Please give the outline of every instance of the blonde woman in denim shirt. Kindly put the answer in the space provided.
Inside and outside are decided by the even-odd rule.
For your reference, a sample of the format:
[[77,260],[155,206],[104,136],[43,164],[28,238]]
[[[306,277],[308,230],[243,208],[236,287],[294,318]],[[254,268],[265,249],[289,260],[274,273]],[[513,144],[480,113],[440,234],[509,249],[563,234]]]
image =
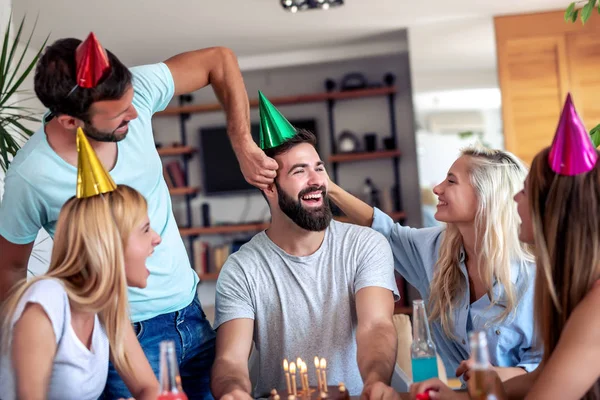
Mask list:
[[329,197],[357,224],[369,226],[383,234],[391,245],[395,260],[395,269],[413,286],[427,302],[434,341],[448,373],[462,377],[468,369],[466,361],[469,357],[468,333],[473,330],[483,330],[487,333],[492,362],[502,380],[533,371],[541,361],[541,353],[534,348],[533,296],[534,268],[532,254],[528,246],[521,243],[518,237],[519,216],[512,198],[519,189],[528,172],[519,159],[505,151],[470,148],[464,151],[451,167],[445,180],[433,189],[439,200],[435,218],[446,226],[418,229],[401,226],[384,213],[369,206],[334,184],[330,184]]

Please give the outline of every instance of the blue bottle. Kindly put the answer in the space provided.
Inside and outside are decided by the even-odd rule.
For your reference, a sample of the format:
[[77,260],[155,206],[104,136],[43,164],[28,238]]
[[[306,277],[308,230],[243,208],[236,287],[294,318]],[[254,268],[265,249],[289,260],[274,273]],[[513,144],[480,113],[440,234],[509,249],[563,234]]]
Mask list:
[[420,382],[432,378],[438,378],[438,369],[437,364],[436,349],[431,337],[427,315],[423,300],[413,300],[413,340],[411,348],[411,355],[413,382]]

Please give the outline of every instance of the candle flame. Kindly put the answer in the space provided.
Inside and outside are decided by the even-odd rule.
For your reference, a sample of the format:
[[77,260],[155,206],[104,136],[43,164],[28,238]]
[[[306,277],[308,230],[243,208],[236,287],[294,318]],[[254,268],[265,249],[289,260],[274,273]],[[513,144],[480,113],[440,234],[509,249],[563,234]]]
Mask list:
[[297,368],[300,369],[303,362],[301,358],[299,356],[296,361]]
[[326,362],[325,358],[321,358],[320,363],[320,367],[321,369],[325,369],[326,367]]
[[301,368],[301,373],[306,373],[307,371],[307,367],[305,363],[302,363],[301,367],[300,370]]
[[283,364],[283,368],[285,372],[288,372],[288,363],[287,359],[284,359]]
[[292,361],[289,367],[291,373],[294,374],[296,373],[296,364],[293,362]]
[[315,355],[314,362],[315,366],[318,370],[319,366],[319,358],[316,356]]

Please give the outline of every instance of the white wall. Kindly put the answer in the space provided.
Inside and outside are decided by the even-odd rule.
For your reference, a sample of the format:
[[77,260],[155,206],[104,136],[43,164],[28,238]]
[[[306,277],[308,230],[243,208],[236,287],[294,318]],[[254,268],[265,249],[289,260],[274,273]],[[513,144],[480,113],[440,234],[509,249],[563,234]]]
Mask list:
[[[419,170],[420,184],[422,188],[430,188],[445,179],[447,171],[459,154],[461,148],[479,142],[493,148],[504,149],[504,142],[500,104],[500,94],[498,88],[481,88],[420,93],[415,95],[415,110],[418,127],[417,136],[417,150],[419,161]],[[476,137],[462,138],[456,133],[469,130],[481,131],[483,135],[480,139]]]

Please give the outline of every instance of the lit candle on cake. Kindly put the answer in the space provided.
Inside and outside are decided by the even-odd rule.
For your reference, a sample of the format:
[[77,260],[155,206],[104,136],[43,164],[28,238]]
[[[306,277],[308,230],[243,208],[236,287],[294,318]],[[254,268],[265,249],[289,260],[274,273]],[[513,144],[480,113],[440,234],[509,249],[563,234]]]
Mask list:
[[287,359],[284,359],[283,363],[283,367],[285,372],[287,386],[287,390],[288,394],[291,394],[291,390],[290,375],[288,371],[288,363]]
[[321,358],[320,363],[320,367],[322,375],[322,379],[323,389],[327,394],[327,386],[326,367],[326,362],[325,358]]
[[307,367],[306,365],[303,361],[300,369],[301,373],[301,378],[303,389],[304,394],[308,394],[309,390],[308,378],[307,373]]
[[318,389],[321,390],[322,388],[322,381],[319,366],[320,366],[319,359],[317,356],[315,356],[314,361],[318,382]]
[[291,362],[290,366],[290,370],[292,381],[292,391],[294,396],[297,396],[297,392],[296,375],[296,364],[293,362]]

